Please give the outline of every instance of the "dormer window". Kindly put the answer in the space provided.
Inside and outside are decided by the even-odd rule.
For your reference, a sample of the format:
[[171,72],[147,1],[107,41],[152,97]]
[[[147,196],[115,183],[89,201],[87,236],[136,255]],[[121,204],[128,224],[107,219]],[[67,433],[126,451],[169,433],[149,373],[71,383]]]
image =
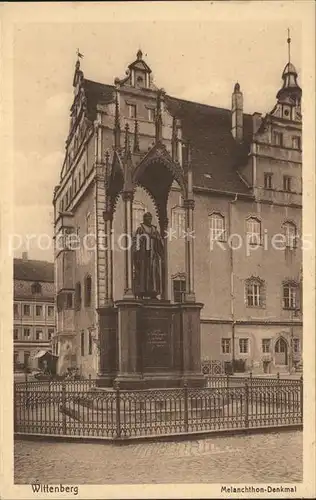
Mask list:
[[128,117],[131,119],[136,119],[137,113],[137,109],[136,104],[129,104],[128,107]]
[[41,284],[37,282],[36,282],[32,284],[31,289],[32,294],[40,294],[42,290]]

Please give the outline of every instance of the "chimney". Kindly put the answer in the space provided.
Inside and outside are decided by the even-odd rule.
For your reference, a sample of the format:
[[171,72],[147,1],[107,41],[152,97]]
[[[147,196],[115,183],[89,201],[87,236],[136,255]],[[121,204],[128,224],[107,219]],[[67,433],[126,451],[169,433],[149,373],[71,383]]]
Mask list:
[[257,112],[254,112],[252,116],[253,131],[253,135],[255,135],[259,129],[262,122],[262,114]]
[[234,91],[232,95],[232,127],[231,131],[233,136],[236,141],[241,142],[243,139],[243,95],[240,90],[240,86],[237,82],[234,87]]
[[27,252],[22,252],[22,260],[27,261],[28,260],[28,256]]

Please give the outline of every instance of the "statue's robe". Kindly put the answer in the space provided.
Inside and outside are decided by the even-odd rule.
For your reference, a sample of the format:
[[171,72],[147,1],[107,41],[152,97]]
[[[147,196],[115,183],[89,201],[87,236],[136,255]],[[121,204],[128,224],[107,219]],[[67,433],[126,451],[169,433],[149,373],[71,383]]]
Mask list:
[[163,241],[160,234],[154,225],[148,226],[143,223],[136,230],[133,241],[133,252],[134,274],[133,286],[135,296],[140,297],[156,298],[157,296],[161,294],[161,260],[163,257]]

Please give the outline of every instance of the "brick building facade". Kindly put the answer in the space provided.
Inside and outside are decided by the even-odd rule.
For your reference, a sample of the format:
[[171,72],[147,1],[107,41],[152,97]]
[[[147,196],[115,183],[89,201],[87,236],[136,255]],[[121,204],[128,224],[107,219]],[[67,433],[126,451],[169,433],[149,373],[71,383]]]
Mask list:
[[[159,183],[159,173],[156,167],[159,155],[180,168],[186,169],[189,161],[192,166],[194,201],[194,268],[196,300],[204,304],[201,314],[202,358],[226,361],[243,360],[247,369],[257,372],[287,371],[301,362],[302,342],[301,288],[302,250],[302,143],[301,90],[297,82],[297,71],[290,61],[285,67],[282,75],[283,85],[277,94],[275,107],[265,115],[243,113],[243,93],[238,83],[233,87],[231,109],[224,109],[174,98],[155,86],[150,69],[139,50],[136,60],[129,66],[125,79],[116,78],[113,86],[86,80],[77,60],[73,83],[74,93],[69,133],[66,143],[66,152],[59,183],[54,192],[55,228],[55,259],[57,302],[57,331],[53,340],[54,352],[60,354],[59,371],[64,371],[69,364],[79,366],[83,374],[95,376],[98,372],[99,360],[98,340],[99,336],[98,309],[122,297],[124,287],[123,216],[124,205],[120,196],[121,184],[120,168],[124,168],[119,151],[130,147],[130,160],[135,167],[153,159],[149,172],[155,182]],[[184,233],[185,217],[180,187],[174,181],[168,197],[168,214],[169,226],[165,235],[168,247],[168,270],[167,299],[179,302],[186,290]],[[158,227],[159,222],[151,194],[144,186],[138,186],[134,194],[133,207],[133,226],[135,230],[146,210],[151,212]],[[110,201],[115,208],[110,226],[105,219],[107,171],[111,171],[113,185],[117,187]],[[112,248],[110,255],[102,243],[110,227]],[[113,281],[109,263],[113,259]],[[157,148],[157,136],[163,148]]]

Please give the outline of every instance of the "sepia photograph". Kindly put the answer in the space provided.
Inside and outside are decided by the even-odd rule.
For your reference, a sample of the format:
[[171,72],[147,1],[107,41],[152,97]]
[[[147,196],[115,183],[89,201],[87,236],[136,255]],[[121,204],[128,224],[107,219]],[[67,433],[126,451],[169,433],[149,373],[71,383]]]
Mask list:
[[1,376],[3,432],[1,498],[314,498],[315,484],[312,471],[315,465],[315,116],[315,57],[314,2],[262,2],[121,2],[1,4],[1,59],[4,69],[1,137],[4,142],[3,184],[1,188],[1,261],[3,282]]

